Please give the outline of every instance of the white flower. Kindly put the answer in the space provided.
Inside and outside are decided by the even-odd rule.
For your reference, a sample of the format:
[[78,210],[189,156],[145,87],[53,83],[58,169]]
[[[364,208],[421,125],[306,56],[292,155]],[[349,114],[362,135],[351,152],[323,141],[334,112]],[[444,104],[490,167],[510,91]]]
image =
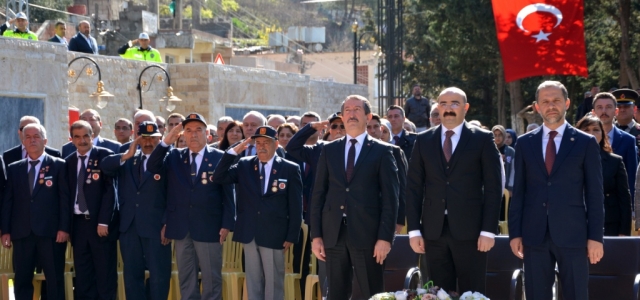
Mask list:
[[474,292],[476,293],[473,293],[473,297],[475,297],[472,299],[485,300],[490,300],[489,298],[478,292]]
[[394,294],[392,293],[380,293],[375,295],[374,295],[369,299],[372,300],[377,300],[390,299],[394,299]]
[[443,300],[449,300],[451,299],[448,293],[447,293],[442,289],[440,289],[437,293],[437,295],[438,299]]
[[460,296],[460,300],[474,300],[474,297],[472,292],[470,291],[468,291],[464,293]]
[[427,290],[425,289],[417,288],[416,290],[418,295],[422,295],[427,293]]
[[404,291],[397,291],[395,294],[395,299],[398,300],[407,300],[407,298],[408,294]]

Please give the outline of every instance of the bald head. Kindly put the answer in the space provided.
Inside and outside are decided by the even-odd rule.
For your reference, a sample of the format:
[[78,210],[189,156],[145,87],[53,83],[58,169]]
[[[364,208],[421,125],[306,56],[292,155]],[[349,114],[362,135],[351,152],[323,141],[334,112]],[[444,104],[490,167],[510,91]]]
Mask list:
[[455,87],[450,87],[445,89],[439,94],[438,98],[440,98],[440,96],[447,94],[453,94],[461,96],[464,101],[464,103],[467,103],[467,97],[465,92],[459,88]]

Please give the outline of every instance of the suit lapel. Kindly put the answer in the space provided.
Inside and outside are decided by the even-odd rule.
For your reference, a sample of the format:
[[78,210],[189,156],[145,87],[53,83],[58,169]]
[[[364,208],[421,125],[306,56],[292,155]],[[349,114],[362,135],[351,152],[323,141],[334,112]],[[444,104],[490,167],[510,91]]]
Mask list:
[[130,168],[129,169],[131,177],[134,182],[135,186],[140,186],[140,183],[138,177],[138,168],[140,163],[141,165],[142,161],[142,152],[138,153],[136,153],[136,154],[133,158],[133,163],[132,163]]
[[[359,168],[363,163],[363,162],[370,151],[372,146],[371,139],[369,135],[367,134],[364,139],[363,142],[361,149],[355,164],[353,174],[353,178],[355,178],[355,174],[356,175]],[[345,170],[345,175],[346,173],[346,168]]]
[[550,175],[554,174],[570,152],[575,143],[576,129],[567,124],[563,134],[558,152],[554,161],[552,171]]
[[539,127],[535,133],[530,136],[530,140],[532,145],[533,153],[535,160],[540,168],[541,172],[543,172],[545,176],[548,176],[544,159],[542,148],[543,132],[542,127]]
[[458,154],[464,149],[465,149],[467,144],[471,138],[472,133],[470,129],[468,128],[468,124],[464,121],[462,128],[459,141],[455,148],[455,149],[452,154],[450,165],[451,165],[450,170],[453,170],[459,159],[462,155],[463,154]]
[[622,140],[621,136],[622,136],[621,134],[615,126],[614,126],[612,130],[613,130],[613,141],[612,148],[615,152],[616,149],[619,149],[620,144]]
[[182,172],[185,176],[181,176],[186,182],[187,184],[192,185],[191,177],[190,168],[191,159],[189,153],[190,153],[188,148],[185,148],[179,151],[181,151],[181,158],[182,164],[181,162],[182,168]]
[[68,179],[70,183],[70,191],[73,191],[73,199],[75,202],[76,194],[76,190],[78,179],[77,181],[78,172],[77,168],[78,164],[78,159],[77,155],[74,154],[69,157],[68,166],[67,164],[68,171],[68,175],[69,173]]
[[[40,174],[43,174],[42,180],[47,175],[45,171],[47,170],[47,166],[49,165],[50,161],[47,154],[46,153],[41,164],[40,168],[39,173],[36,174],[35,183],[32,195],[33,198],[38,193],[43,183],[40,183],[40,178],[41,180]],[[34,184],[33,182],[29,182],[29,184]]]
[[439,125],[438,129],[437,129],[431,133],[430,139],[430,143],[426,143],[429,145],[433,145],[436,146],[430,149],[427,149],[428,153],[436,149],[435,154],[437,157],[437,164],[440,169],[440,174],[444,174],[444,169],[443,162],[445,161],[444,156],[442,144],[442,132],[443,128],[442,125]]
[[256,190],[260,190],[259,194],[259,196],[263,196],[263,191],[261,190],[260,189],[261,185],[260,170],[261,167],[258,159],[256,155],[251,159],[253,167],[252,176],[250,176],[251,180],[251,182],[255,188]]
[[267,177],[268,181],[266,181],[267,187],[267,191],[265,195],[269,195],[274,194],[276,193],[272,190],[274,186],[273,187],[274,180],[276,183],[276,187],[277,189],[278,179],[279,174],[280,174],[283,163],[280,157],[276,155],[274,159],[270,174],[264,174],[268,176]]
[[[335,160],[338,164],[338,170],[342,170],[335,173],[342,175],[341,182],[347,182],[346,177],[346,163],[345,149],[347,141],[346,136],[342,138],[337,142],[336,141],[336,146],[339,148],[338,155],[337,159]],[[326,145],[323,150],[326,149]],[[334,160],[332,159],[329,157],[330,160]]]

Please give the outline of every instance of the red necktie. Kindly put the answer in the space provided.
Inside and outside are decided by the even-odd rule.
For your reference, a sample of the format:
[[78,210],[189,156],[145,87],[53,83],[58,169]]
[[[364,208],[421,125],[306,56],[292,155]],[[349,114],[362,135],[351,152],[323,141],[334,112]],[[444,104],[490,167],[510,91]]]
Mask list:
[[445,157],[446,161],[449,162],[451,158],[453,150],[451,149],[453,148],[452,145],[451,136],[455,133],[451,130],[448,130],[444,133],[446,134],[446,138],[443,146],[443,150]]
[[549,134],[549,138],[546,149],[545,161],[545,165],[548,173],[550,175],[552,170],[556,155],[556,147],[554,139],[555,137],[558,133],[557,131],[550,131]]
[[352,139],[350,140],[351,144],[350,148],[348,152],[347,163],[346,172],[347,182],[350,182],[352,178],[355,164],[355,156],[356,152],[355,145],[358,141],[356,139]]

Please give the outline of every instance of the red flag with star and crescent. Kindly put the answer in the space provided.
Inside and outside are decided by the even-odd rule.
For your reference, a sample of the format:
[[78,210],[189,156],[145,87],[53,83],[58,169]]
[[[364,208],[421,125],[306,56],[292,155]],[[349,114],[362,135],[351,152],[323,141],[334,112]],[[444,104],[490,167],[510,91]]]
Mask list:
[[569,75],[588,76],[584,34],[584,6],[582,0],[492,0],[497,36],[504,68],[505,80],[508,82],[527,77],[545,75]]

